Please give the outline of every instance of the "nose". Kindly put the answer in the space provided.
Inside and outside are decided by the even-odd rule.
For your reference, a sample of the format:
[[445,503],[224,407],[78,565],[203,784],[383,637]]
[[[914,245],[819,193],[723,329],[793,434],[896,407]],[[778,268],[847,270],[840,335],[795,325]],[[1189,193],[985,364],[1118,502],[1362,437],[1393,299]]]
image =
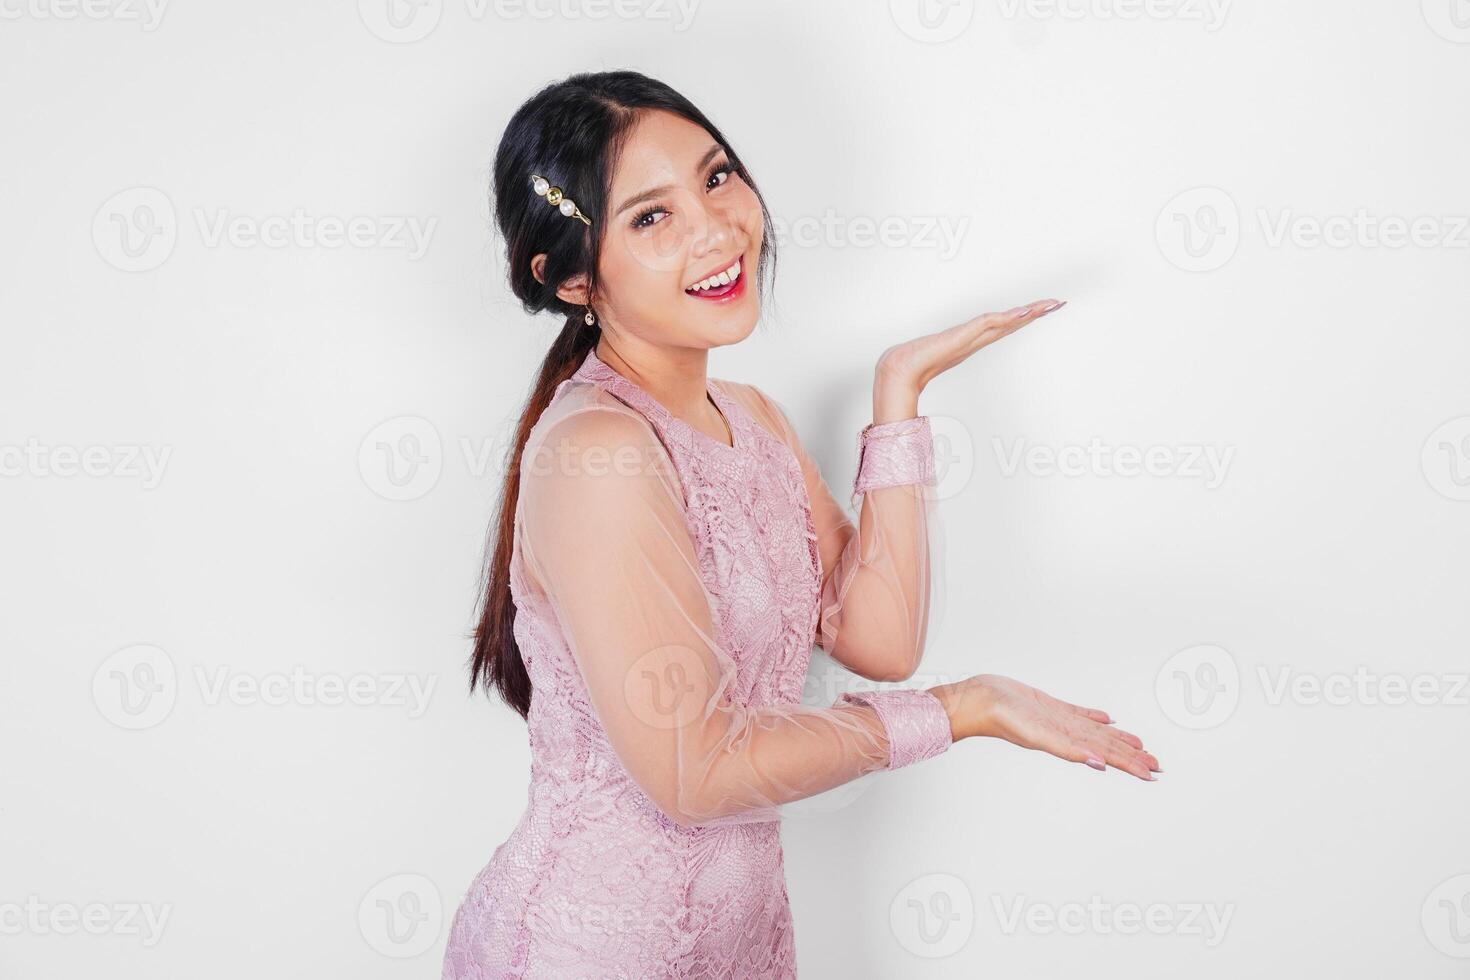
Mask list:
[[701,258],[707,255],[725,252],[733,254],[741,249],[741,225],[738,212],[730,208],[705,203],[695,212],[695,226],[692,230],[692,240],[691,253],[694,258]]

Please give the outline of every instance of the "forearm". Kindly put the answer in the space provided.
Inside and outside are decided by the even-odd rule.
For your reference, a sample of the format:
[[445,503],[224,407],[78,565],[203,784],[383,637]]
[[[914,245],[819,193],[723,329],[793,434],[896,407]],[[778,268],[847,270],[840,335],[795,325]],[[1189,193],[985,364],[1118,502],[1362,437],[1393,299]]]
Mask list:
[[917,390],[914,386],[879,382],[874,385],[874,422],[861,433],[859,466],[853,489],[862,498],[857,526],[839,554],[824,583],[822,634],[825,648],[842,664],[868,678],[899,681],[914,674],[922,655],[927,627],[931,581],[929,512],[935,479],[933,441],[927,418],[917,416]]

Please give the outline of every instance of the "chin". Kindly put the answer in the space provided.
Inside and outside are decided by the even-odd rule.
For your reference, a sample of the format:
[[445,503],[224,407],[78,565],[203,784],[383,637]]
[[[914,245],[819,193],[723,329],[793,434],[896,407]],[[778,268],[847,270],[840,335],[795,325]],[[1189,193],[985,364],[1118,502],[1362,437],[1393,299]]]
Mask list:
[[742,311],[718,322],[701,326],[698,332],[704,342],[703,346],[710,348],[733,345],[749,337],[753,332],[759,317],[758,307],[748,312]]

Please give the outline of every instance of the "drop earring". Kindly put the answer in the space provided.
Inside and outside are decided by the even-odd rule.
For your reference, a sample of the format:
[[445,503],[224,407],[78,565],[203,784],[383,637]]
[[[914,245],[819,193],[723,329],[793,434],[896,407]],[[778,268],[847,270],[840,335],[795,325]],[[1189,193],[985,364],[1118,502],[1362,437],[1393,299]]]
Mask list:
[[584,321],[587,326],[592,326],[596,321],[590,306],[588,306],[587,311],[584,316]]

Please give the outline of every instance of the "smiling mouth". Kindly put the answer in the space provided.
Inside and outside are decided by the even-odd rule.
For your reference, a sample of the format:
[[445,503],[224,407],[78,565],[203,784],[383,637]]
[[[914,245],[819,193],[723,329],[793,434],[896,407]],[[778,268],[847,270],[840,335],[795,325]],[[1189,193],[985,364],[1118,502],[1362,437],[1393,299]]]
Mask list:
[[699,299],[712,300],[728,299],[743,293],[745,278],[742,259],[736,259],[732,264],[716,274],[698,282],[685,289],[685,294]]

